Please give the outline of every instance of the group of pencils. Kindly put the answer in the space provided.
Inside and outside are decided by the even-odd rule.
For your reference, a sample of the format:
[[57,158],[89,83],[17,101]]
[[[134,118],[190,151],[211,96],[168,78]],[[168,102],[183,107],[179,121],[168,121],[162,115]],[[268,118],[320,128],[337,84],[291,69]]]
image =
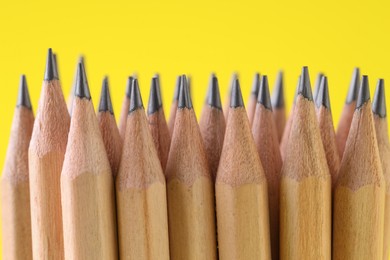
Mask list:
[[67,107],[60,84],[55,55],[49,49],[41,94],[35,120],[27,88],[26,77],[22,76],[2,178],[3,260],[22,259],[138,259],[210,260],[215,259],[338,259],[388,259],[390,250],[390,146],[387,126],[384,81],[380,78],[371,104],[368,76],[360,77],[359,69],[355,69],[339,125],[335,132],[331,110],[327,77],[319,73],[312,93],[308,70],[304,66],[298,80],[293,107],[287,119],[283,90],[283,74],[279,72],[271,100],[267,76],[256,74],[248,102],[245,109],[238,76],[234,73],[225,107],[222,107],[217,77],[212,74],[205,104],[198,124],[192,104],[189,86],[185,75],[178,76],[168,123],[165,118],[158,74],[152,78],[148,107],[144,109],[137,78],[129,76],[118,128],[111,102],[108,79],[104,77],[97,116],[93,106],[83,61],[79,61],[74,85]]

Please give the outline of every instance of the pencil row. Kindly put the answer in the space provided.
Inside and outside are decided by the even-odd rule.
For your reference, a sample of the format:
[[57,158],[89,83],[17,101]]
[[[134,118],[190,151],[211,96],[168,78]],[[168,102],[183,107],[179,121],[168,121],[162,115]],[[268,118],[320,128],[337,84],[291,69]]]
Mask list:
[[165,118],[161,97],[159,76],[152,77],[148,107],[145,111],[136,77],[129,77],[118,128],[115,120],[107,77],[103,81],[101,96],[96,115],[93,106],[83,61],[78,63],[73,93],[67,107],[63,96],[54,55],[49,48],[44,80],[35,120],[25,78],[22,77],[2,179],[3,259],[285,259],[388,259],[390,243],[390,148],[387,126],[384,81],[379,79],[372,104],[370,100],[368,76],[360,77],[359,69],[355,69],[337,132],[334,128],[331,110],[327,77],[319,75],[312,95],[308,69],[304,66],[298,80],[294,104],[286,121],[283,91],[283,75],[279,73],[272,101],[270,96],[267,76],[256,74],[249,100],[245,109],[238,77],[233,76],[229,95],[223,110],[217,78],[213,73],[199,125],[193,109],[187,78],[183,75],[178,77],[168,123]]

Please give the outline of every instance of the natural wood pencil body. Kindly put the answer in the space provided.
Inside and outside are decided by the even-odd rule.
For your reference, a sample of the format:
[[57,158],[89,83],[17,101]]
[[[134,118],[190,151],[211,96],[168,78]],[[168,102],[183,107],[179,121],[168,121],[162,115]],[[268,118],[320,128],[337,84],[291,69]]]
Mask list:
[[223,143],[225,132],[225,120],[224,115],[222,109],[215,108],[206,104],[203,110],[199,125],[203,140],[206,154],[213,179],[215,181],[216,176],[218,168],[220,157],[222,150]]
[[[250,97],[248,101],[247,108],[247,113],[250,125],[252,125],[253,120],[255,113],[257,101],[257,93],[251,93]],[[257,91],[258,93],[258,88]]]
[[293,122],[291,126],[289,141],[287,146],[286,155],[282,169],[280,192],[280,259],[331,259],[331,179],[328,168],[314,109],[314,103],[301,95],[297,95]]
[[338,149],[339,157],[340,155],[340,161],[342,158],[344,153],[345,147],[349,132],[353,116],[356,106],[356,101],[352,101],[351,103],[346,103],[344,106],[337,129],[336,133],[336,137]]
[[128,113],[130,104],[130,99],[126,94],[123,100],[120,116],[119,125],[119,131],[120,135],[122,138],[122,140],[124,140],[125,130],[126,130],[127,118]]
[[158,155],[163,171],[165,170],[167,162],[171,140],[171,136],[165,117],[162,107],[157,111],[148,115],[148,122],[149,122],[148,126],[152,136]]
[[29,149],[30,196],[33,255],[33,259],[64,259],[61,202],[60,178],[67,141],[70,120],[66,105],[61,89],[59,81],[54,79],[49,81],[44,81]]
[[383,249],[384,209],[385,203],[385,186],[379,154],[370,103],[368,100],[362,107],[355,110],[341,166],[338,180],[335,191],[334,203],[333,248],[333,259],[337,260],[346,259],[382,259]]
[[256,110],[252,127],[252,131],[255,143],[264,171],[267,181],[268,194],[269,216],[270,235],[272,258],[275,259],[279,259],[279,199],[280,175],[282,166],[282,162],[275,123],[273,117],[273,112],[271,109],[267,109],[263,104],[257,103]]
[[10,134],[10,139],[4,166],[1,183],[2,207],[2,239],[3,243],[2,252],[2,259],[13,260],[24,259],[28,260],[32,258],[31,223],[30,206],[29,173],[28,166],[28,148],[31,137],[34,119],[32,110],[22,106],[16,108]]
[[194,111],[185,107],[177,109],[174,129],[168,161],[166,170],[167,184],[168,209],[170,251],[171,259],[216,259],[216,236],[214,198],[214,187],[212,178],[209,169],[198,124],[197,124]]
[[175,123],[176,114],[178,101],[176,100],[178,99],[174,99],[171,105],[170,112],[170,114],[168,124],[169,131],[171,136],[173,135],[173,131]]
[[388,130],[387,117],[381,117],[377,115],[374,115],[374,120],[378,145],[379,155],[380,155],[383,173],[386,184],[385,201],[384,229],[384,237],[383,260],[388,260],[390,256],[390,160],[389,162],[390,154],[390,145],[388,135]]
[[295,104],[292,105],[291,110],[285,126],[282,137],[280,143],[280,149],[282,160],[284,161],[285,156],[288,142],[290,137],[290,133],[291,127],[293,121],[294,115]]
[[64,238],[65,254],[65,259],[117,259],[117,243],[114,198],[114,188],[113,177],[109,163],[91,101],[86,98],[75,97],[74,101],[71,124],[68,143],[61,178],[62,203],[63,215]]
[[[273,110],[273,117],[275,122],[278,139],[279,144],[282,140],[283,134],[285,130],[286,126],[286,114],[285,107],[281,107],[279,108],[275,107]],[[291,125],[291,122],[290,123]]]
[[216,194],[219,254],[221,259],[271,259],[269,232],[268,205],[267,182],[264,173],[250,130],[249,122],[244,107],[230,108],[229,110],[225,138],[216,180]]

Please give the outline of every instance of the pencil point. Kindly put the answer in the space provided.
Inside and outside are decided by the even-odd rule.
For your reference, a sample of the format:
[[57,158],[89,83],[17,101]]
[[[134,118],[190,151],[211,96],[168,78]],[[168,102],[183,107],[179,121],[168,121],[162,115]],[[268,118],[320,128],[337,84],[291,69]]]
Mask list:
[[209,106],[214,107],[221,110],[222,108],[220,95],[219,88],[218,80],[214,73],[213,75],[212,73],[210,80],[207,98],[207,101],[206,101]]
[[231,93],[230,107],[235,108],[240,107],[244,107],[244,103],[243,100],[240,86],[238,78],[235,78],[232,86]]
[[59,77],[58,67],[57,54],[56,53],[53,53],[53,58],[55,70],[57,73],[58,79]]
[[31,110],[32,108],[31,102],[28,89],[25,75],[22,75],[20,79],[19,91],[18,95],[17,106],[18,107],[22,106]]
[[162,107],[162,102],[161,89],[160,78],[159,74],[155,74],[152,80],[154,80],[155,81],[157,94],[158,102],[159,107]]
[[157,77],[153,77],[152,79],[150,91],[148,107],[148,114],[152,114],[158,111],[161,107],[162,106],[161,97],[159,94],[159,88],[158,79]]
[[373,99],[372,109],[373,113],[379,116],[380,117],[385,118],[386,116],[386,103],[385,96],[384,81],[383,79],[379,79],[377,84]]
[[129,113],[130,113],[138,109],[143,108],[143,104],[139,88],[138,81],[135,77],[132,81],[132,84],[130,102]]
[[177,76],[175,87],[174,92],[174,101],[177,101],[179,97],[181,77],[179,76]]
[[261,77],[260,88],[259,90],[257,102],[261,104],[267,109],[271,110],[272,112],[272,106],[270,97],[269,88],[268,79],[266,75],[265,75]]
[[309,76],[308,67],[306,66],[305,65],[302,69],[301,78],[300,76],[300,81],[299,85],[298,94],[301,94],[302,96],[310,101],[313,101],[313,98],[311,90],[310,80]]
[[85,98],[90,100],[91,98],[90,92],[87,79],[85,72],[85,69],[83,63],[80,62],[78,65],[78,69],[77,74],[75,92],[75,96],[82,98]]
[[186,77],[187,76],[183,75],[182,74],[180,84],[180,88],[178,102],[178,108],[185,108],[192,109],[192,103],[190,95]]
[[101,93],[99,107],[99,112],[110,112],[112,115],[113,113],[113,109],[110,94],[108,79],[108,77],[105,77],[103,80]]
[[317,98],[317,96],[319,92],[321,82],[322,78],[325,75],[322,73],[318,73],[317,76],[314,87],[314,94],[313,92],[314,100],[318,99]]
[[360,109],[369,99],[370,101],[369,83],[368,77],[367,75],[363,75],[358,96],[357,98],[356,109]]
[[281,70],[278,74],[274,89],[272,99],[272,103],[273,107],[278,108],[282,108],[285,106],[284,93],[283,73]]
[[359,91],[360,83],[360,70],[359,68],[355,68],[353,72],[353,73],[350,85],[345,103],[349,104],[350,103],[357,100]]
[[259,92],[260,84],[260,75],[259,73],[255,73],[252,86],[251,93],[253,95],[257,98]]
[[48,52],[46,66],[45,74],[44,76],[44,80],[49,81],[56,79],[56,80],[60,79],[58,77],[57,67],[56,69],[55,61],[53,55],[52,49],[50,48],[49,47]]
[[127,81],[126,90],[126,95],[130,100],[132,86],[132,82],[134,78],[133,76],[129,76]]
[[316,100],[315,100],[317,108],[319,108],[322,106],[330,110],[330,102],[328,86],[328,81],[326,76],[322,76],[319,86]]

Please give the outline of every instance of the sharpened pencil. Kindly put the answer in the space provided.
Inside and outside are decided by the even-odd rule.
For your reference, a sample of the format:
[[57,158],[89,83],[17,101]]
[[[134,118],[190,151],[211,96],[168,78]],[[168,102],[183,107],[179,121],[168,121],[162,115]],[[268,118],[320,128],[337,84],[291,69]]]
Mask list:
[[274,88],[271,103],[272,101],[273,113],[273,117],[276,125],[276,129],[278,138],[278,143],[280,143],[283,136],[283,133],[286,126],[286,110],[285,106],[284,87],[283,72],[279,71],[275,84]]
[[148,107],[148,124],[158,155],[163,171],[165,170],[168,157],[171,140],[171,136],[168,128],[162,103],[161,91],[159,77],[157,74],[152,79]]
[[331,259],[331,180],[315,112],[309,77],[308,68],[304,66],[300,79],[291,128],[281,175],[280,198],[280,259]]
[[109,162],[91,99],[89,88],[83,64],[79,63],[70,129],[63,167],[61,175],[61,199],[63,218],[65,259],[117,259],[117,241],[116,224],[114,182]]
[[253,80],[252,87],[249,99],[248,98],[247,108],[247,112],[250,124],[251,125],[252,125],[253,119],[255,113],[257,101],[257,98],[260,86],[260,75],[259,73],[255,73]]
[[256,146],[264,171],[265,176],[267,180],[268,194],[269,217],[270,235],[272,259],[279,259],[279,196],[280,176],[282,164],[277,133],[277,128],[274,120],[270,96],[267,76],[262,76],[257,100],[257,104],[252,127],[252,132]]
[[223,109],[224,114],[225,118],[225,122],[227,120],[230,104],[231,93],[233,85],[235,81],[238,76],[238,73],[236,72],[234,72],[231,77],[230,82],[228,88],[228,92],[225,101]]
[[176,114],[177,110],[178,99],[179,97],[181,80],[181,76],[178,76],[176,80],[176,82],[174,92],[174,97],[171,106],[170,110],[170,114],[168,124],[169,131],[171,136],[172,136],[175,123]]
[[166,190],[165,179],[151,133],[148,130],[148,124],[143,105],[140,93],[137,79],[134,79],[132,89],[126,129],[125,134],[123,154],[118,175],[116,181],[116,188],[118,215],[119,255],[120,259],[169,259],[169,246]]
[[244,106],[238,79],[236,78],[233,83],[230,101],[230,105],[223,147],[216,182],[216,201],[218,232],[218,242],[220,259],[271,259],[270,244],[268,206],[267,183],[263,168],[261,164],[251,132],[248,118]]
[[34,117],[33,113],[25,76],[21,75],[20,84],[17,103],[13,119],[7,152],[4,164],[3,173],[1,179],[2,215],[2,239],[3,243],[2,250],[2,259],[12,260],[25,259],[32,259],[31,223],[30,206],[29,172],[28,163],[28,149],[32,133],[34,121]]
[[216,239],[215,218],[214,195],[214,187],[206,156],[202,138],[193,108],[185,76],[181,76],[181,84],[175,122],[166,170],[167,186],[169,230],[170,254],[171,259],[216,259]]
[[131,92],[132,82],[134,78],[133,76],[129,76],[127,80],[125,95],[123,99],[120,117],[119,122],[119,129],[120,135],[122,138],[123,141],[124,139],[125,130],[126,128],[127,118],[130,102],[130,96]]

